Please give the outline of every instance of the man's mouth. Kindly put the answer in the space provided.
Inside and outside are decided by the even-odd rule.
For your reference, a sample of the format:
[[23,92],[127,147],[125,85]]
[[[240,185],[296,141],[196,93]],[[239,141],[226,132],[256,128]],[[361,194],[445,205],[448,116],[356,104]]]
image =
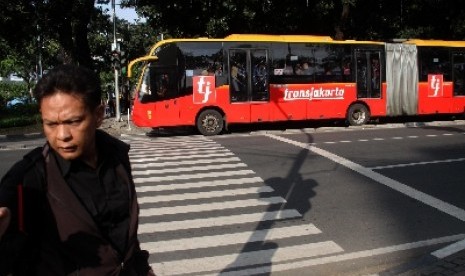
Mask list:
[[61,151],[66,152],[73,152],[75,151],[77,147],[75,146],[70,146],[66,147],[60,147]]

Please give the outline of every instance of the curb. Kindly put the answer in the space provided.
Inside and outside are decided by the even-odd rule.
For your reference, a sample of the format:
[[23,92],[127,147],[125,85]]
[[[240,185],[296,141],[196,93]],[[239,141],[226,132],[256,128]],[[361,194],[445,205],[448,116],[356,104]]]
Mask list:
[[31,133],[27,134],[14,134],[0,135],[0,141],[3,140],[9,140],[13,141],[15,140],[34,139],[42,138],[45,136],[41,133]]

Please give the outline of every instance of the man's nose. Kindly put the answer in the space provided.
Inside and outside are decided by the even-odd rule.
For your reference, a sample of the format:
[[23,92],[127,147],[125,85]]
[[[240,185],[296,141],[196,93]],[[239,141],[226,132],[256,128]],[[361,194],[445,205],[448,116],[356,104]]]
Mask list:
[[64,141],[69,140],[71,137],[71,133],[68,125],[64,124],[60,124],[58,127],[57,132],[57,138]]

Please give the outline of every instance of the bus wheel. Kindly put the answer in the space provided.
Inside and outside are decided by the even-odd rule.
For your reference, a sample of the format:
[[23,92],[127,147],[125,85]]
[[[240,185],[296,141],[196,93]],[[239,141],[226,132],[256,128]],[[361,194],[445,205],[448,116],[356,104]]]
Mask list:
[[370,116],[369,112],[366,106],[362,104],[358,103],[357,104],[353,104],[349,109],[347,115],[347,120],[350,125],[355,126],[359,126],[364,124],[369,120]]
[[218,134],[223,130],[224,122],[222,115],[217,111],[212,109],[208,109],[201,112],[197,119],[197,128],[199,132],[203,135],[208,136],[216,135]]

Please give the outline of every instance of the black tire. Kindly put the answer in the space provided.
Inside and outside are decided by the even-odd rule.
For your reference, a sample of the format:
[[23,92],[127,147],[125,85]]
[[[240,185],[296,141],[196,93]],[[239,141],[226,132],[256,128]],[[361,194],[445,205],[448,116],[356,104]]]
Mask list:
[[209,136],[217,135],[218,134],[223,130],[224,126],[224,120],[222,115],[217,111],[213,109],[208,109],[201,112],[197,119],[196,125],[198,130],[202,135]]
[[357,103],[350,106],[347,113],[347,120],[350,125],[355,126],[360,126],[365,124],[370,118],[370,114],[368,109],[365,105],[358,103]]

